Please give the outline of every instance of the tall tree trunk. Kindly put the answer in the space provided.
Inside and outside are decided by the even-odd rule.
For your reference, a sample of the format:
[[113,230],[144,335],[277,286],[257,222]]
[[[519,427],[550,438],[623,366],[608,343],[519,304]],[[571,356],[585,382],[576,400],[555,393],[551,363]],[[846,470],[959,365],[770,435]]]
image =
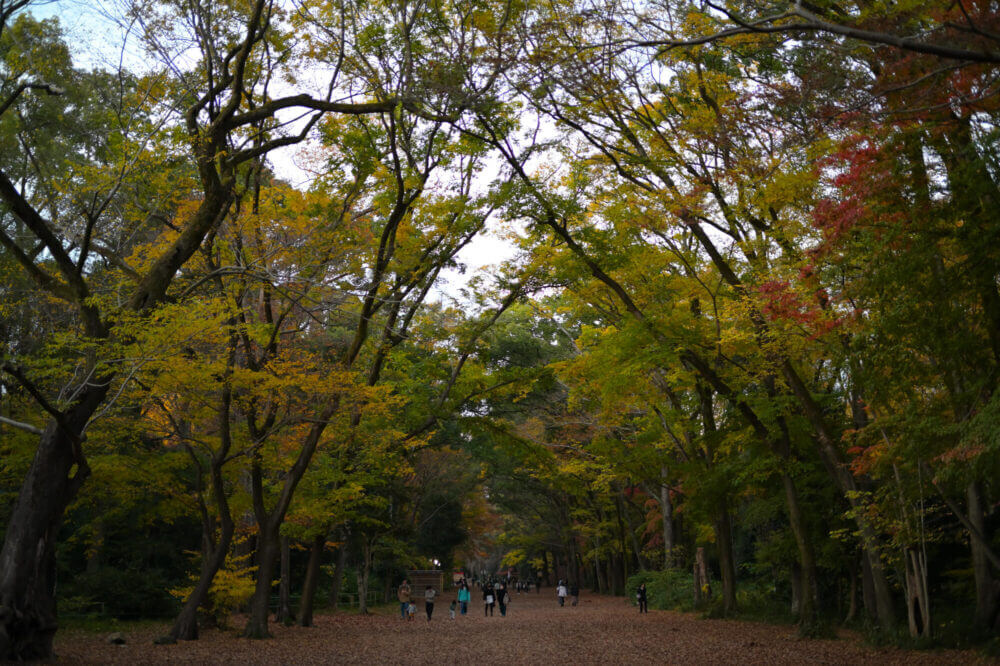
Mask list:
[[580,571],[577,562],[576,539],[571,533],[567,543],[567,577],[572,583],[579,586],[581,583]]
[[863,548],[861,553],[862,569],[862,597],[866,615],[869,620],[873,620],[877,619],[877,605],[875,595],[875,589],[870,562],[866,552]]
[[625,528],[623,518],[623,509],[621,499],[621,494],[619,491],[616,495],[616,500],[615,504],[618,529],[618,536],[620,552],[620,557],[622,577],[622,586],[615,585],[615,594],[623,593],[624,589],[624,582],[628,577],[629,573],[628,562],[628,554],[625,535]]
[[735,560],[733,550],[731,521],[728,509],[723,508],[716,518],[714,526],[719,554],[722,583],[724,613],[728,615],[733,614],[737,610],[736,589],[736,575]]
[[858,579],[859,573],[856,558],[852,557],[849,572],[849,602],[847,614],[844,620],[844,624],[848,624],[852,622],[856,616],[857,612],[858,584]]
[[243,637],[258,639],[271,637],[268,626],[270,597],[273,583],[275,565],[279,557],[280,545],[280,538],[278,525],[272,525],[269,521],[259,526],[257,545],[256,558],[258,568],[255,591],[250,603],[250,614],[243,633]]
[[294,623],[294,615],[291,607],[290,592],[291,585],[290,576],[290,542],[288,536],[282,535],[280,539],[280,571],[279,594],[279,604],[276,618],[279,623],[289,626]]
[[367,598],[370,568],[371,566],[371,553],[372,549],[368,537],[362,538],[362,560],[357,579],[357,584],[359,599],[359,612],[362,614],[368,614]]
[[669,488],[666,484],[668,479],[666,466],[661,466],[660,503],[662,515],[664,548],[664,569],[671,569],[674,565],[674,541],[673,514]]
[[904,551],[904,578],[907,606],[908,624],[911,637],[919,637],[930,638],[932,631],[929,597],[927,583],[927,563],[922,550],[910,548]]
[[317,590],[323,551],[326,541],[326,535],[322,534],[315,537],[310,545],[310,553],[305,576],[299,611],[299,625],[303,627],[313,627],[313,615],[315,594]]
[[39,444],[7,523],[0,558],[0,660],[24,660],[47,659],[53,657],[52,642],[57,627],[55,595],[55,542],[65,509],[79,491],[90,470],[80,450],[78,434],[105,398],[107,384],[86,389],[80,401],[63,416],[63,427],[54,421],[50,422],[40,437]]
[[[978,539],[970,536],[970,543],[976,592],[975,624],[979,629],[988,630],[992,627],[997,616],[998,606],[998,590],[990,569],[989,560],[985,550],[985,545]],[[984,515],[978,482],[972,482],[967,486],[966,491],[969,519],[972,526],[982,535],[986,535]]]
[[708,573],[707,561],[705,553],[705,548],[700,546],[696,548],[693,566],[693,587],[694,601],[696,608],[700,608],[711,596],[711,585]]
[[618,594],[619,585],[618,580],[620,569],[617,563],[619,558],[617,553],[611,553],[606,561],[607,572],[606,574],[609,586],[609,594],[614,595]]
[[333,611],[339,610],[339,600],[342,586],[342,582],[348,553],[346,541],[346,536],[338,549],[332,584],[330,590],[330,606]]
[[784,488],[790,526],[798,548],[799,560],[798,574],[800,579],[800,589],[802,593],[799,606],[797,610],[799,619],[800,627],[810,627],[816,619],[818,580],[815,557],[798,500],[798,493],[792,478],[787,472],[782,471],[781,475]]
[[800,617],[803,596],[802,573],[801,566],[797,563],[793,563],[790,569],[791,603],[790,611],[793,615]]

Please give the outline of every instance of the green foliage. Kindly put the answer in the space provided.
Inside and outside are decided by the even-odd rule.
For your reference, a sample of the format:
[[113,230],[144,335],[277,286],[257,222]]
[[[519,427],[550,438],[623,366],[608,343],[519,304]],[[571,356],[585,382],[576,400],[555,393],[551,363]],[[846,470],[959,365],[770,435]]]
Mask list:
[[[676,569],[661,571],[645,571],[629,577],[626,582],[625,597],[635,604],[636,591],[641,583],[645,583],[647,588],[647,598],[650,609],[664,610],[691,611],[695,610],[692,574]],[[712,581],[712,586],[717,589],[719,581]]]

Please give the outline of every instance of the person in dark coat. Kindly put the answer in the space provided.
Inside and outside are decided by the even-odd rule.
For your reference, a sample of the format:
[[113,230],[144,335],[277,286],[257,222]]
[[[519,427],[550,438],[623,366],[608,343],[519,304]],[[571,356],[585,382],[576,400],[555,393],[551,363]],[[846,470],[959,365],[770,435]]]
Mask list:
[[502,617],[506,617],[507,609],[507,605],[509,601],[507,586],[505,583],[501,583],[496,591],[499,608]]
[[483,587],[484,615],[488,615],[492,616],[495,603],[495,596],[491,585],[485,584]]
[[636,595],[640,613],[648,613],[647,594],[646,585],[645,583],[641,583],[637,590]]

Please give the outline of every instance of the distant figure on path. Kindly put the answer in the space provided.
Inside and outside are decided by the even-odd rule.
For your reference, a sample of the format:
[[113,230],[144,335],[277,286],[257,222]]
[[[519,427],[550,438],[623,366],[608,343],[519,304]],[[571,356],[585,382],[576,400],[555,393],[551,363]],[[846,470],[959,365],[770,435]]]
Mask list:
[[470,591],[466,583],[463,581],[460,586],[458,592],[457,599],[460,606],[460,611],[461,615],[466,615],[468,610],[468,606],[471,596]]
[[577,583],[573,583],[570,588],[569,594],[572,598],[571,606],[575,607],[578,605],[579,599],[579,587]]
[[647,596],[646,583],[641,583],[637,590],[636,595],[640,613],[648,613]]
[[411,588],[408,582],[408,580],[404,579],[399,587],[397,596],[400,603],[400,611],[402,619],[407,619],[408,609],[411,598]]
[[488,585],[484,585],[483,588],[484,612],[484,616],[488,615],[492,616],[495,599],[493,591]]
[[434,599],[437,592],[429,585],[427,585],[424,593],[425,599],[425,610],[428,622],[430,623],[434,608]]
[[567,588],[563,581],[560,579],[557,586],[557,593],[559,605],[562,608],[565,604],[565,600],[568,593]]
[[501,583],[497,590],[497,598],[501,615],[502,617],[506,617],[509,600],[507,585],[503,583]]

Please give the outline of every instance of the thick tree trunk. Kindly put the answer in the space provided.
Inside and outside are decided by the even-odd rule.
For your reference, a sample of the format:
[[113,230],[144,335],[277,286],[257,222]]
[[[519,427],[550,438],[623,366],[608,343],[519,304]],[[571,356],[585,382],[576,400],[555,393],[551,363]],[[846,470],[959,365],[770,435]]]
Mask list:
[[612,558],[613,590],[613,595],[623,595],[625,590],[625,580],[627,576],[625,566],[624,558],[624,553],[615,553]]
[[277,525],[259,525],[258,540],[256,558],[258,568],[255,591],[250,603],[250,614],[242,636],[249,638],[260,639],[270,637],[268,625],[270,596],[273,583],[274,571],[279,555],[280,547],[280,539]]
[[[989,560],[983,543],[974,537],[970,537],[970,543],[976,592],[975,623],[978,629],[987,630],[992,627],[997,615],[998,606],[997,589],[990,568]],[[968,507],[969,521],[974,528],[982,535],[986,535],[984,515],[978,483],[974,482],[968,485],[966,491]]]
[[40,437],[39,444],[7,523],[0,558],[0,660],[25,660],[48,659],[53,656],[52,642],[56,629],[55,577],[56,571],[55,553],[56,539],[65,508],[76,495],[90,471],[79,449],[79,438],[72,433],[79,433],[103,400],[107,390],[107,384],[87,390],[82,398],[63,418],[65,430],[53,420]]
[[862,549],[861,555],[862,567],[862,598],[866,616],[869,620],[873,620],[877,619],[877,605],[875,595],[875,589],[872,576],[870,562],[865,551]]
[[279,604],[276,616],[276,621],[286,626],[293,624],[295,619],[291,606],[290,594],[291,590],[290,571],[290,542],[288,536],[282,535],[280,539],[280,571],[279,594]]
[[571,534],[567,544],[567,578],[573,583],[579,586],[581,583],[580,571],[577,562],[576,541],[574,536]]
[[313,627],[313,615],[315,594],[317,590],[323,551],[326,541],[326,534],[315,537],[310,546],[310,554],[305,576],[299,611],[299,625],[303,627]]
[[723,509],[716,519],[715,526],[716,542],[718,547],[722,582],[723,602],[724,611],[727,616],[737,611],[736,589],[736,577],[735,560],[733,550],[731,527],[731,521],[728,510]]
[[797,564],[793,564],[790,570],[791,601],[790,610],[793,615],[799,616],[801,610],[803,594],[802,575],[802,571],[801,566]]
[[799,606],[796,610],[799,618],[800,627],[808,627],[816,621],[817,595],[818,585],[816,563],[804,518],[798,500],[798,494],[793,479],[788,473],[783,471],[781,475],[785,493],[786,505],[788,512],[790,525],[797,545],[799,556],[799,563],[798,572],[801,594]]

